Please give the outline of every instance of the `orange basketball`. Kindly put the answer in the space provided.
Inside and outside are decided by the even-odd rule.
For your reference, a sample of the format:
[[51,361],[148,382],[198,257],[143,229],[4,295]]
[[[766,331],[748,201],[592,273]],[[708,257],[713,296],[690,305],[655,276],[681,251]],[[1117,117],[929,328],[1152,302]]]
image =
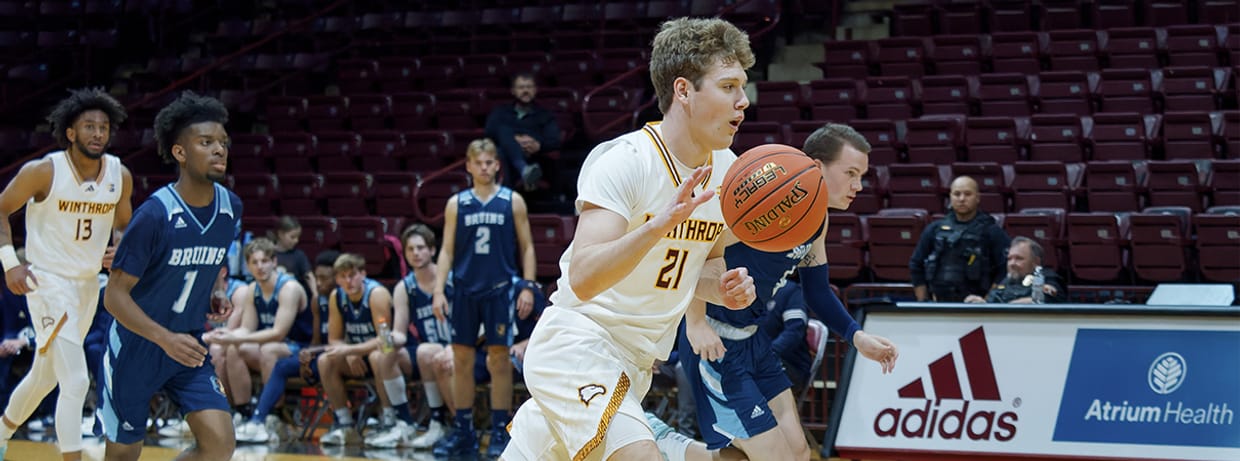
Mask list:
[[739,239],[754,248],[769,252],[787,251],[809,241],[823,225],[827,211],[828,193],[824,179],[814,161],[797,148],[778,144],[766,144],[749,149],[734,162],[724,177],[719,197],[722,213],[727,224]]

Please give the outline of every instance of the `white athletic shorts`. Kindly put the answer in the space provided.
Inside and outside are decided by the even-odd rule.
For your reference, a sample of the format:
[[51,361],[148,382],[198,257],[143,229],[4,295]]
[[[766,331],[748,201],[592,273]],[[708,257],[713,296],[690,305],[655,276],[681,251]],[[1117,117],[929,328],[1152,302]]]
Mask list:
[[608,332],[582,314],[564,309],[551,309],[542,317],[530,340],[524,363],[524,380],[532,396],[517,410],[510,427],[511,441],[502,456],[505,461],[580,460],[605,460],[619,448],[644,440],[654,441],[652,432],[645,418],[641,403],[649,389],[652,375],[651,362],[640,366],[624,356]]
[[98,278],[94,276],[86,278],[68,278],[32,267],[31,270],[37,280],[37,288],[26,295],[31,322],[36,333],[37,346],[40,351],[56,337],[81,345],[91,326],[98,304],[100,286]]

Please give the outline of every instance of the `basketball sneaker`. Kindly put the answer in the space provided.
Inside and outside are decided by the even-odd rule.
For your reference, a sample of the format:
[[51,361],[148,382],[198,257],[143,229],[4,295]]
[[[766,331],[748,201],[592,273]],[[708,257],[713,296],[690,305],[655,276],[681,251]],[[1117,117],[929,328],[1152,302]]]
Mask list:
[[415,427],[409,425],[404,421],[398,419],[391,427],[387,429],[366,437],[365,444],[368,447],[381,448],[398,448],[411,447],[416,435]]
[[416,449],[426,449],[432,447],[445,436],[447,432],[443,423],[436,421],[430,421],[426,431],[416,437],[412,442],[411,446]]
[[320,445],[356,445],[362,442],[362,437],[352,426],[335,426],[332,430],[320,437]]
[[451,432],[434,446],[433,453],[436,457],[450,457],[470,455],[477,456],[479,449],[479,442],[476,433],[472,428],[468,429],[453,428]]

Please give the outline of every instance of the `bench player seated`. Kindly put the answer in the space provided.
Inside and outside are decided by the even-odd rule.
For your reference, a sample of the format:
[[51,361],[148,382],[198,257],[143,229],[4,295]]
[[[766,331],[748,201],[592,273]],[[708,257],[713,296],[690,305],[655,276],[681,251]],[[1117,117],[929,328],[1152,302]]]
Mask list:
[[266,383],[276,362],[282,358],[292,356],[311,341],[310,312],[307,308],[308,295],[293,276],[276,270],[276,245],[268,238],[256,238],[244,247],[243,252],[247,268],[256,280],[239,288],[237,295],[241,302],[230,318],[228,326],[208,332],[202,339],[209,344],[218,378],[225,384],[238,415],[249,415],[254,411],[251,404],[252,388],[251,371],[260,371],[262,383]]
[[[384,340],[377,334],[391,316],[392,299],[390,292],[378,282],[366,276],[365,261],[359,254],[345,253],[338,258],[333,266],[337,286],[329,298],[329,330],[327,347],[317,356],[316,365],[328,401],[336,419],[331,430],[320,438],[321,445],[357,445],[363,440],[354,427],[354,419],[350,409],[344,382],[346,378],[366,378],[375,376],[372,372],[384,353],[383,346]],[[382,381],[377,379],[376,389],[384,408],[391,405]],[[410,416],[405,423],[412,423]]]
[[[414,366],[414,359],[426,345],[441,349],[450,339],[448,325],[434,316],[432,306],[432,295],[435,285],[437,267],[435,261],[436,240],[434,232],[424,224],[416,223],[409,226],[402,234],[405,261],[413,270],[398,282],[393,291],[393,322],[392,339],[395,353],[383,355],[375,363],[376,381],[381,381],[391,404],[383,409],[386,429],[366,437],[365,444],[370,447],[387,448],[417,448],[418,431],[409,412],[405,376],[417,381],[421,375],[419,368]],[[428,402],[432,410],[432,421],[437,421],[436,412],[444,413],[444,403],[437,384],[429,380],[425,385]],[[391,415],[400,417],[388,424]],[[445,287],[446,292],[451,293],[451,283]]]

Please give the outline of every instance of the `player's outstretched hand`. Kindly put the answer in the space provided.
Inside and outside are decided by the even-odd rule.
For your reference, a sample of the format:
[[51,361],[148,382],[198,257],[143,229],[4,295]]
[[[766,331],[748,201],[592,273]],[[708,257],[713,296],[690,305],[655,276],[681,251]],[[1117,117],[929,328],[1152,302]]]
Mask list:
[[726,353],[726,349],[723,345],[719,336],[705,321],[686,322],[686,336],[689,341],[694,353],[700,356],[702,360],[713,361],[722,359]]
[[749,307],[754,301],[756,297],[756,293],[752,277],[748,273],[747,269],[743,267],[739,267],[727,271],[720,278],[720,290],[723,295],[723,300],[726,307],[733,310],[739,310]]
[[714,198],[715,192],[712,188],[695,195],[694,190],[711,172],[712,166],[703,166],[695,169],[688,179],[684,180],[678,188],[675,200],[667,206],[664,211],[652,219],[654,225],[665,231],[670,231],[676,226],[685,221],[698,206]]
[[23,295],[32,292],[37,289],[38,283],[37,278],[30,269],[28,264],[20,264],[6,271],[5,274],[6,284],[11,292],[17,295]]
[[884,374],[889,373],[894,369],[895,363],[899,355],[898,347],[888,339],[881,336],[872,335],[859,330],[854,335],[853,340],[853,344],[864,357],[879,363]]
[[158,343],[168,356],[177,362],[187,367],[196,368],[203,365],[207,353],[207,349],[199,343],[197,339],[190,335],[183,333],[170,333],[167,337]]
[[441,322],[447,322],[447,303],[446,296],[442,293],[435,293],[432,297],[432,312],[436,319]]

